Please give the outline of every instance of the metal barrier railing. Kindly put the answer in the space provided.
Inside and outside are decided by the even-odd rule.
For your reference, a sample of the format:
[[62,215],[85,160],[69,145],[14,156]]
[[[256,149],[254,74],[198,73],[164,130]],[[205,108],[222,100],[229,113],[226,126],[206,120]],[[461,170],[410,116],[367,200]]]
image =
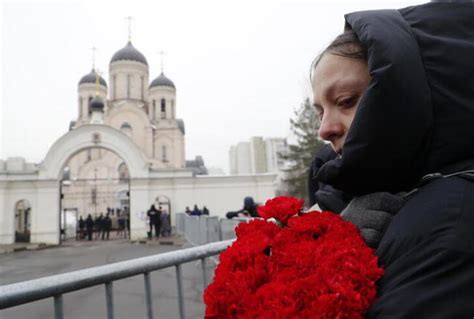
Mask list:
[[181,267],[182,264],[200,259],[202,264],[204,289],[207,285],[206,266],[206,258],[219,254],[231,244],[233,240],[227,240],[161,254],[86,269],[13,284],[0,286],[0,310],[47,298],[54,298],[54,307],[55,319],[64,319],[63,302],[63,294],[102,284],[105,285],[107,319],[114,319],[113,282],[117,280],[143,274],[144,280],[145,299],[147,318],[152,319],[153,315],[152,294],[150,280],[150,272],[174,266],[176,267],[178,307],[180,319],[185,319],[185,313]]
[[225,240],[231,239],[235,239],[235,228],[239,223],[246,222],[252,219],[243,217],[230,219],[220,218],[216,216],[207,216],[203,215],[199,216],[190,216],[184,213],[176,213],[176,231],[179,235],[183,235],[189,244],[193,246],[203,245],[203,244]]

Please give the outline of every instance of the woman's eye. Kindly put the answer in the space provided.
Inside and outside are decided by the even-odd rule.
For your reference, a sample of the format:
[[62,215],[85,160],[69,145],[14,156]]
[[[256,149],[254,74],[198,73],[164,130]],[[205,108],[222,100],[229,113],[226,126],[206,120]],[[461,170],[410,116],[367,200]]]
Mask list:
[[344,108],[350,108],[354,106],[357,102],[357,97],[353,96],[353,97],[346,98],[341,100],[338,102],[338,106]]

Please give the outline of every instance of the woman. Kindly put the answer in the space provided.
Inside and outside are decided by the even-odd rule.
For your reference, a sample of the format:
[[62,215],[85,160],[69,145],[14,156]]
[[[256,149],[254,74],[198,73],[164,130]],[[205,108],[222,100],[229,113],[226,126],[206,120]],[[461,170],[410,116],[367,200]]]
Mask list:
[[[370,194],[382,194],[407,192],[404,205],[393,218],[375,251],[386,271],[380,282],[379,297],[367,314],[367,318],[471,318],[474,314],[474,182],[471,174],[463,171],[474,170],[474,91],[472,87],[474,76],[474,5],[470,3],[430,3],[425,5],[398,10],[385,10],[351,13],[346,18],[346,33],[335,40],[314,64],[312,79],[315,106],[321,117],[320,136],[331,143],[338,156],[321,166],[317,175],[318,180],[346,193],[364,198]],[[366,199],[369,211],[374,210],[373,201]],[[382,205],[387,202],[380,199],[377,203]]]

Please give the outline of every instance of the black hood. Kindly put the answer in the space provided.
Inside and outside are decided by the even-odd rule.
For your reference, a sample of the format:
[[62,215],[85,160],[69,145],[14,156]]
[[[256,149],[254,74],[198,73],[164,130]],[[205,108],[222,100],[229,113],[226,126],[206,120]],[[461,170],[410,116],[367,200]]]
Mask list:
[[378,10],[353,13],[346,15],[346,27],[352,28],[368,51],[368,63],[371,79],[368,89],[362,98],[345,142],[342,156],[325,164],[320,170],[318,179],[346,192],[356,195],[380,191],[396,192],[410,189],[425,174],[439,171],[448,173],[453,164],[474,158],[474,3],[430,3],[425,5],[396,10]]

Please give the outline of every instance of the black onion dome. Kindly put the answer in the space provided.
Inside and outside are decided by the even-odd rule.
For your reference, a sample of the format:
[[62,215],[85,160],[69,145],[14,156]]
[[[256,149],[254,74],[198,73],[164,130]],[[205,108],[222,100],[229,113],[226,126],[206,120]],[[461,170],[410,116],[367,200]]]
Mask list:
[[183,120],[181,119],[176,119],[176,122],[178,127],[182,133],[184,136],[185,134],[185,125]]
[[103,101],[99,96],[95,96],[91,101],[90,103],[90,107],[91,111],[98,110],[102,111],[104,109],[104,105]]
[[176,88],[173,82],[162,73],[160,75],[151,82],[149,88],[160,86],[165,86],[170,87],[174,89],[176,89]]
[[146,60],[145,56],[134,47],[130,41],[129,41],[125,47],[115,53],[112,58],[110,62],[111,63],[124,60],[135,61],[142,63],[148,66],[147,60]]
[[[92,69],[90,73],[87,74],[81,78],[78,85],[89,83],[95,84],[96,82],[96,77],[97,75],[94,69]],[[100,85],[107,87],[107,84],[105,80],[99,75],[99,81]]]

